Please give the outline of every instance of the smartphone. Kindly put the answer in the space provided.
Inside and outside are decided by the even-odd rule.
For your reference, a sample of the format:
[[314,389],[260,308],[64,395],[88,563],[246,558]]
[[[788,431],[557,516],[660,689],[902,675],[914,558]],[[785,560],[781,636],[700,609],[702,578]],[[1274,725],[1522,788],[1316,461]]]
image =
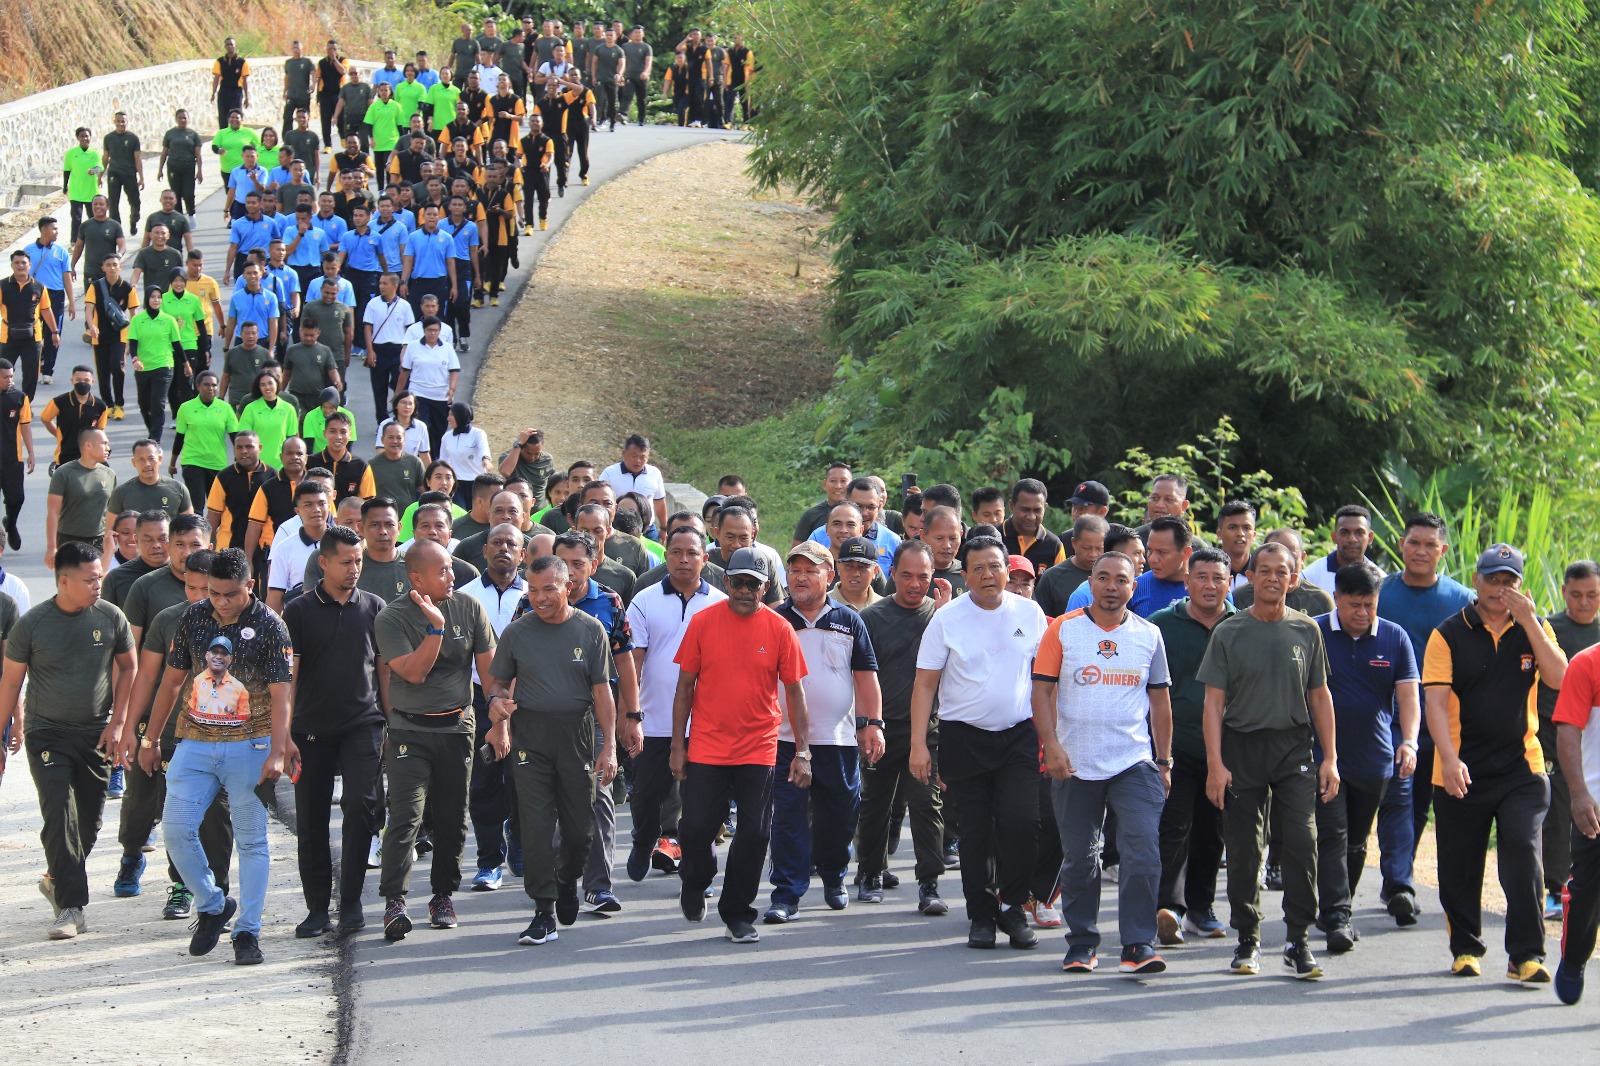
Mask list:
[[275,805],[276,782],[271,781],[262,781],[257,784],[253,790],[256,796],[269,811],[273,809]]
[[917,487],[917,475],[913,473],[902,473],[900,481],[900,488],[902,499],[911,494]]

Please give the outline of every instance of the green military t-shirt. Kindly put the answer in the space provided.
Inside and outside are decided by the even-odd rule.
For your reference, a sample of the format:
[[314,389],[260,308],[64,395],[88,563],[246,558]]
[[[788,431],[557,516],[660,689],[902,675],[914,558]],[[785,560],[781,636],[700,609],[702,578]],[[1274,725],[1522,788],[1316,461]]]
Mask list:
[[289,57],[284,63],[284,94],[290,100],[309,101],[312,93],[312,81],[315,70],[315,62],[308,57]]
[[81,538],[101,537],[106,532],[105,517],[117,480],[107,464],[98,464],[92,469],[76,460],[60,465],[51,477],[48,495],[62,497],[58,528],[59,533]]
[[[609,636],[599,621],[584,612],[574,610],[566,621],[552,626],[531,612],[512,622],[501,633],[490,673],[498,680],[515,682],[515,695],[518,712],[576,714],[593,707],[593,686],[608,682],[613,672]],[[514,717],[512,729],[518,728]]]
[[143,629],[147,627],[155,616],[170,606],[186,602],[186,588],[184,579],[176,575],[170,566],[162,566],[138,578],[128,591],[121,606],[132,627]]
[[[285,369],[289,374],[289,384],[292,391],[300,397],[309,398],[314,406],[322,389],[330,385],[330,379],[326,376],[328,371],[337,369],[338,364],[335,360],[331,346],[320,341],[316,344],[298,343],[290,345],[285,353],[284,362]],[[305,306],[304,317],[312,307],[321,305],[319,300]],[[337,335],[342,346],[343,335],[342,325]],[[346,309],[346,305],[335,303],[335,307]]]
[[140,296],[142,301],[145,289],[154,284],[164,292],[169,288],[172,271],[183,266],[183,255],[176,243],[170,241],[166,248],[158,250],[153,245],[145,247],[136,252],[127,267],[129,271],[136,269],[142,271],[140,279]]
[[99,730],[109,721],[112,704],[112,666],[115,655],[133,650],[132,630],[120,609],[101,599],[82,611],[66,612],[52,597],[28,611],[13,628],[6,643],[5,658],[28,666],[28,713],[31,720],[57,726]]
[[165,510],[172,519],[193,509],[189,491],[181,481],[165,476],[159,476],[153,485],[147,485],[136,477],[118,483],[112,492],[107,510],[111,513],[118,514],[126,510],[146,511]]
[[[136,357],[140,365],[138,369],[152,371],[171,368],[174,364],[173,347],[180,344],[180,327],[178,321],[170,315],[159,311],[153,317],[142,308],[130,315],[130,323],[126,332],[131,354]],[[131,346],[136,343],[138,349],[133,352]],[[154,249],[144,249],[148,253]]]
[[293,129],[283,136],[283,143],[294,149],[294,158],[307,163],[308,170],[317,163],[321,147],[321,137],[314,131],[309,128],[305,130]]
[[[421,684],[414,684],[392,672],[390,684],[391,706],[397,711],[414,715],[439,713],[466,708],[459,723],[434,727],[409,719],[393,720],[391,729],[473,734],[472,691],[472,668],[475,655],[495,648],[495,642],[488,616],[480,602],[458,591],[437,606],[444,616],[444,634],[435,664]],[[374,626],[380,656],[388,662],[410,654],[426,639],[428,623],[419,606],[408,597],[390,602],[378,615]]]
[[[181,594],[176,603],[162,609],[152,617],[142,633],[140,649],[141,657],[146,650],[159,652],[164,660],[175,636],[188,603],[185,595]],[[150,701],[144,706],[130,710],[130,717],[137,715],[139,720],[138,731],[141,737],[160,685],[152,688]],[[175,740],[179,713],[172,713],[168,717],[163,730],[163,740]],[[192,680],[186,676],[179,692],[177,704],[180,708],[186,704]]]
[[197,161],[202,142],[200,135],[193,128],[183,129],[173,127],[167,131],[163,138],[163,148],[168,152],[167,165],[169,169],[176,169],[180,167],[192,167]]
[[238,345],[228,349],[224,357],[223,372],[229,378],[225,400],[237,410],[249,401],[256,374],[272,357],[271,351],[262,343],[258,343],[253,349]]
[[[349,353],[346,348],[345,324],[353,317],[354,311],[347,305],[339,301],[329,304],[319,299],[312,299],[302,305],[301,322],[316,321],[320,330],[319,345],[330,349],[331,357],[338,357],[333,365],[348,361]],[[329,384],[326,378],[314,373],[301,380],[297,371],[296,379],[291,379],[291,385],[297,393],[304,394],[318,392]],[[314,379],[323,383],[313,389],[307,381]],[[293,356],[293,346],[286,355]]]
[[108,161],[106,169],[108,173],[126,177],[135,177],[137,172],[136,161],[140,151],[140,141],[136,134],[131,132],[120,133],[113,131],[104,136],[102,146]]
[[[545,506],[546,499],[546,485],[550,477],[554,472],[554,460],[548,453],[542,453],[538,460],[530,462],[519,456],[516,464],[508,480],[522,480],[531,486],[534,496],[532,507],[537,510]],[[504,462],[510,453],[509,449],[498,456],[497,465]]]
[[1327,658],[1319,627],[1311,617],[1289,609],[1280,622],[1262,622],[1249,611],[1241,611],[1216,626],[1196,676],[1204,685],[1226,690],[1224,726],[1242,732],[1270,729],[1287,729],[1310,724],[1306,691],[1326,685],[1328,670]]
[[237,414],[231,406],[217,398],[208,405],[198,396],[183,403],[178,409],[176,421],[176,432],[186,435],[181,458],[184,465],[211,470],[223,470],[228,464],[228,434],[239,429]]
[[626,57],[624,49],[616,45],[607,45],[603,42],[591,48],[590,53],[593,59],[595,80],[602,85],[613,81]]
[[380,452],[367,462],[372,472],[377,495],[393,499],[401,511],[418,499],[422,487],[425,469],[419,458],[409,453],[403,453],[399,459],[390,460],[385,453]]
[[[155,211],[146,216],[145,230],[146,234],[156,225],[164,226],[168,229],[169,245],[176,247],[182,247],[183,237],[191,230],[186,216],[177,210],[169,212],[165,211]],[[166,285],[165,279],[160,283]]]

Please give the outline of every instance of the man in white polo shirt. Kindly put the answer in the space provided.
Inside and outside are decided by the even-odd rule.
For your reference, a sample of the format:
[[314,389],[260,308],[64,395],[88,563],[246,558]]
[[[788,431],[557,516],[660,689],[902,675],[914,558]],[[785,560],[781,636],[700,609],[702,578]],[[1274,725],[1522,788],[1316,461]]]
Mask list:
[[1160,878],[1159,821],[1170,782],[1171,714],[1169,674],[1161,630],[1127,609],[1135,587],[1135,563],[1121,552],[1107,552],[1096,561],[1089,581],[1094,596],[1088,608],[1058,617],[1044,634],[1033,668],[1033,714],[1052,785],[1052,799],[1064,856],[1061,903],[1069,950],[1062,964],[1066,972],[1092,972],[1098,962],[1102,827],[1109,813],[1115,817],[1120,858],[1118,883],[1122,973],[1151,974],[1167,968],[1153,945],[1157,935],[1157,891]]
[[305,479],[295,488],[294,501],[296,515],[302,523],[292,534],[275,536],[270,553],[267,606],[280,614],[290,593],[301,586],[308,560],[317,551],[326,528],[332,505],[327,487],[318,481]]
[[877,677],[877,662],[865,624],[855,610],[828,597],[834,574],[832,554],[821,545],[807,540],[790,548],[787,559],[789,597],[774,610],[794,628],[810,672],[801,681],[808,709],[812,778],[808,788],[799,788],[785,778],[797,745],[787,718],[780,727],[771,844],[771,902],[762,919],[768,924],[783,924],[795,919],[814,867],[822,882],[824,900],[830,909],[843,910],[849,903],[844,881],[859,815],[861,790],[860,759],[873,763],[884,751],[882,703]]
[[604,469],[598,479],[612,484],[618,496],[633,491],[651,502],[657,527],[665,529],[666,521],[666,495],[664,479],[659,469],[649,463],[650,443],[644,435],[632,434],[624,442],[621,460]]
[[939,771],[957,811],[963,889],[970,923],[968,947],[994,948],[997,928],[1005,931],[1014,949],[1037,945],[1023,908],[1030,896],[1029,881],[1037,856],[1038,810],[1038,741],[1032,722],[1030,682],[1032,661],[1049,620],[1034,602],[1007,592],[1008,552],[999,537],[977,536],[968,541],[964,571],[969,593],[934,613],[920,645],[913,694],[910,769],[916,780],[927,783],[932,772],[927,733],[935,696],[940,706]]
[[[635,663],[639,671],[639,713],[643,734],[643,750],[632,759],[633,788],[630,801],[633,823],[633,842],[627,862],[628,877],[635,882],[645,879],[653,865],[665,873],[675,873],[681,854],[677,840],[676,815],[670,802],[675,783],[670,766],[673,702],[681,669],[674,660],[688,622],[703,609],[728,598],[724,592],[703,580],[707,552],[704,534],[690,523],[669,531],[665,543],[666,578],[656,587],[641,588],[628,607],[628,620],[633,634]],[[664,821],[664,811],[673,817]]]

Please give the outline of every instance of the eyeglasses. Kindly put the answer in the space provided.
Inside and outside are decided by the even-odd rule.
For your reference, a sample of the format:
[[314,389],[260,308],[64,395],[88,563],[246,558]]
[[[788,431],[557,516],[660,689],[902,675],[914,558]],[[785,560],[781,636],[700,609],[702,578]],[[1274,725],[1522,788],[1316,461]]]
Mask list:
[[765,583],[762,579],[741,575],[726,577],[725,582],[729,590],[750,591],[758,591]]

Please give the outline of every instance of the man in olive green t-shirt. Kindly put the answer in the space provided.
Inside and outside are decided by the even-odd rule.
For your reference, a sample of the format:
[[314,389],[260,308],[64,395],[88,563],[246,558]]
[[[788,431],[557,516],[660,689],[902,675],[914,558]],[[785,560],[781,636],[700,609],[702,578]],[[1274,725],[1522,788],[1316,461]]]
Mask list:
[[120,202],[125,195],[129,203],[128,233],[137,236],[140,217],[141,192],[144,186],[141,144],[138,136],[129,130],[127,114],[120,111],[114,114],[114,130],[104,136],[102,146],[102,162],[107,178],[107,194],[111,216],[121,223]]
[[[8,663],[0,683],[0,718],[10,722],[11,741],[24,743],[43,818],[41,835],[48,871],[39,886],[54,911],[49,939],[70,939],[87,929],[83,911],[89,901],[86,862],[100,827],[112,760],[117,758],[136,663],[131,630],[120,610],[99,598],[100,556],[95,546],[70,541],[49,561],[56,577],[56,594],[26,613],[11,630],[4,650]],[[24,679],[30,682],[26,716],[18,699]]]
[[385,423],[382,435],[382,450],[369,461],[378,497],[386,497],[394,501],[401,511],[417,501],[423,486],[425,469],[420,459],[404,450],[405,429],[398,422]]
[[162,450],[158,442],[147,439],[135,442],[131,462],[137,477],[119,482],[111,494],[107,509],[107,522],[114,520],[114,516],[126,510],[145,511],[158,509],[166,511],[171,518],[194,511],[193,502],[187,487],[179,480],[161,475]]
[[[1228,857],[1228,896],[1239,943],[1231,967],[1234,973],[1259,973],[1260,871],[1269,799],[1281,823],[1283,894],[1287,939],[1283,960],[1297,978],[1308,979],[1322,976],[1305,938],[1317,914],[1317,852],[1314,820],[1317,801],[1333,800],[1339,789],[1332,700],[1327,684],[1328,662],[1319,627],[1309,616],[1285,608],[1283,600],[1298,580],[1293,552],[1282,544],[1268,543],[1258,550],[1251,578],[1255,603],[1216,625],[1196,677],[1206,686],[1203,727],[1208,761],[1207,797],[1225,813],[1225,838]],[[1320,769],[1312,755],[1313,728],[1325,754]]]
[[376,616],[375,632],[379,653],[390,668],[390,724],[384,759],[389,786],[388,820],[383,839],[380,892],[385,901],[384,934],[388,940],[401,940],[413,927],[405,906],[415,843],[426,803],[431,819],[434,847],[430,879],[433,895],[428,907],[430,924],[439,929],[457,926],[452,896],[460,886],[474,737],[472,669],[487,677],[495,642],[488,615],[476,599],[453,591],[454,575],[450,553],[433,541],[417,539],[405,555],[405,568],[413,591],[389,604]]
[[46,566],[53,567],[57,546],[72,542],[88,542],[98,551],[105,547],[106,517],[111,495],[118,480],[105,461],[110,449],[106,433],[97,426],[89,426],[78,433],[79,459],[60,465],[51,477],[46,517]]

